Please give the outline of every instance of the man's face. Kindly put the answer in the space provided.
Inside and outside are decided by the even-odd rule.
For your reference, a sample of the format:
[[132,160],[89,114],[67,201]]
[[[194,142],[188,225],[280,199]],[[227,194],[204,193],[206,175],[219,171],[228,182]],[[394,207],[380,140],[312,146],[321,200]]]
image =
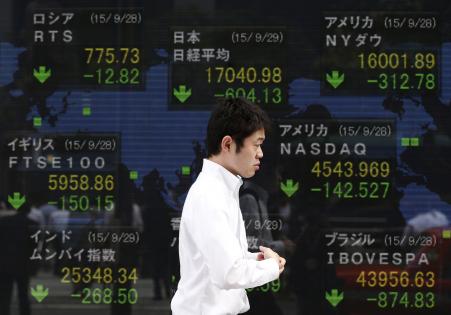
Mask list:
[[237,143],[233,142],[233,147],[231,151],[231,164],[230,166],[234,173],[244,178],[249,178],[255,175],[256,172],[259,168],[260,160],[263,156],[263,152],[261,146],[265,138],[265,133],[264,129],[259,129],[249,136],[243,140],[243,145],[238,153],[236,153],[236,144]]

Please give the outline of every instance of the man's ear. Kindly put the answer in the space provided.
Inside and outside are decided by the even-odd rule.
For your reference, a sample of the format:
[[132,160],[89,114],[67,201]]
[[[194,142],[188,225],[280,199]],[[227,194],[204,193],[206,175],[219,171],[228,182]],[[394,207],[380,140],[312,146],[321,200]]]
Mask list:
[[221,147],[222,151],[226,152],[230,152],[232,146],[233,140],[231,136],[228,135],[223,137],[221,143]]

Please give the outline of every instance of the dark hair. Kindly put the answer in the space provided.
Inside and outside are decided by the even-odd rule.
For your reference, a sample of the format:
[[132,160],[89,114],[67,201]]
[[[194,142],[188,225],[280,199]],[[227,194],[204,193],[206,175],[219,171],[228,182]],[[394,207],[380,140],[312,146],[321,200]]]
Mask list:
[[206,143],[207,145],[207,157],[219,154],[221,149],[221,144],[223,137],[229,135],[237,144],[237,154],[243,145],[244,139],[256,131],[263,128],[265,131],[269,131],[271,126],[270,120],[266,113],[258,106],[247,100],[242,98],[229,98],[221,101],[219,105],[214,109],[208,122]]

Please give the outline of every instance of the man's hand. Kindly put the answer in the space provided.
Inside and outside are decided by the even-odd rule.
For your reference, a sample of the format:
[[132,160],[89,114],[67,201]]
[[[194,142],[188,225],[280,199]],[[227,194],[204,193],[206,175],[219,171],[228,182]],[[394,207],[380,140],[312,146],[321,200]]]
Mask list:
[[271,249],[263,246],[260,246],[259,248],[261,252],[258,256],[257,259],[258,260],[273,258],[278,262],[279,266],[279,274],[281,274],[284,270],[284,268],[286,261],[283,257],[281,257],[275,252]]
[[273,258],[277,261],[279,261],[279,255],[271,249],[267,247],[261,246],[259,246],[259,248],[264,257],[264,259]]
[[286,263],[286,262],[285,258],[281,257],[280,256],[279,265],[279,274],[280,274],[284,271],[284,267]]

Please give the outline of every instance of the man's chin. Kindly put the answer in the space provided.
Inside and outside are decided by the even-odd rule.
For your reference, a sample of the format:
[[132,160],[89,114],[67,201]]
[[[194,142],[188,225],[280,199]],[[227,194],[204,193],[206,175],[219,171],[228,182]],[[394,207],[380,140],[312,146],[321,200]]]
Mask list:
[[245,179],[253,177],[256,173],[256,171],[249,171],[249,172],[242,176],[240,177],[247,178]]

